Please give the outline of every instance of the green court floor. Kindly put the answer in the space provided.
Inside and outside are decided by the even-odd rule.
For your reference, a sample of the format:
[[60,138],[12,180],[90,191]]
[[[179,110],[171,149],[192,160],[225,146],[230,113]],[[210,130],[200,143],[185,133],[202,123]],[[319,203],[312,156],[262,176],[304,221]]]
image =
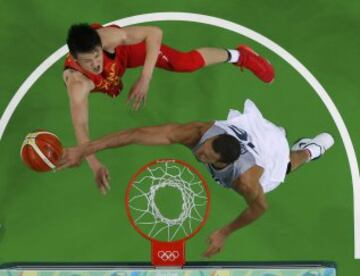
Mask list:
[[[128,70],[124,78],[125,88],[120,96],[114,99],[98,94],[90,96],[90,131],[93,138],[124,128],[173,122],[206,121],[226,118],[229,108],[242,110],[244,101],[248,98],[254,101],[268,119],[286,128],[290,143],[300,137],[311,136],[327,130],[334,135],[336,144],[321,160],[308,164],[292,175],[278,189],[268,194],[269,210],[261,219],[232,235],[228,240],[223,251],[210,260],[217,261],[333,261],[337,263],[339,275],[352,276],[360,275],[360,260],[354,260],[354,233],[352,180],[345,149],[338,130],[327,109],[314,90],[296,70],[272,51],[244,36],[216,27],[198,23],[166,21],[147,23],[163,28],[164,42],[181,50],[187,50],[204,46],[231,48],[245,42],[271,61],[277,72],[276,81],[270,85],[263,84],[247,71],[242,72],[236,67],[226,64],[214,66],[189,74],[177,74],[156,69],[151,84],[147,106],[138,112],[131,111],[126,104],[126,93],[140,73],[140,69]],[[67,147],[75,144],[66,91],[61,77],[63,62],[62,58],[44,74],[31,88],[16,109],[0,141],[0,225],[0,263],[27,261],[47,262],[150,261],[150,243],[133,230],[127,219],[124,206],[125,189],[131,176],[145,163],[158,158],[173,158],[185,160],[201,172],[209,184],[212,202],[208,223],[199,233],[187,243],[187,260],[192,261],[207,261],[201,255],[206,248],[207,236],[237,216],[245,206],[244,201],[236,194],[217,185],[186,148],[179,146],[155,147],[134,146],[102,152],[96,156],[110,169],[112,190],[105,198],[97,191],[92,174],[85,163],[79,168],[56,173],[38,174],[30,171],[20,162],[19,151],[24,135],[35,129],[46,129],[57,133]],[[64,44],[67,30],[73,22],[107,22],[144,13],[172,11],[198,13],[225,19],[252,29],[277,43],[300,61],[321,83],[337,107],[350,133],[358,157],[360,146],[359,133],[360,103],[358,70],[359,56],[360,2],[356,1],[212,1],[144,1],[88,1],[2,0],[0,4],[0,50],[1,56],[0,109],[2,113],[21,84],[43,60]]]

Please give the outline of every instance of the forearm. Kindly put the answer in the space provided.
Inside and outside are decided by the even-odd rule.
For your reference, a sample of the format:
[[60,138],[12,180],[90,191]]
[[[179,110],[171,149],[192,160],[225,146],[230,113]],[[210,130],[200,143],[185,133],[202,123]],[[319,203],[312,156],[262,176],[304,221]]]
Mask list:
[[74,122],[73,124],[76,138],[78,145],[83,144],[90,141],[88,132],[88,128],[87,123],[80,123]]
[[[78,144],[79,145],[83,145],[89,142],[90,141],[88,132],[88,128],[87,124],[84,123],[80,124],[76,124],[74,123],[75,134]],[[88,155],[86,158],[86,160],[91,168],[95,168],[97,166],[99,162],[96,157],[96,156],[92,154],[93,155]]]
[[149,32],[145,39],[146,47],[146,56],[143,68],[142,75],[144,77],[148,79],[152,77],[153,70],[156,64],[160,49],[162,37],[162,31],[158,28],[152,28]]
[[254,206],[253,207],[249,207],[244,210],[238,217],[229,224],[223,227],[221,230],[225,235],[229,235],[235,231],[239,229],[248,225],[259,218],[259,217],[266,211],[260,207]]
[[118,147],[122,147],[130,144],[133,143],[133,132],[135,132],[131,129],[112,134],[96,140],[89,142],[84,145],[85,147],[85,156],[91,156],[95,153],[106,149]]
[[[77,140],[78,145],[81,145],[86,143],[90,141],[89,134],[88,117],[88,113],[87,100],[84,100],[84,102],[78,103],[71,103],[71,108],[72,120],[76,138]],[[86,159],[90,167],[94,169],[98,166],[99,166],[99,162],[96,158],[95,155],[89,155]]]
[[[73,127],[74,129],[77,142],[80,145],[86,143],[90,140],[89,137],[88,114],[88,96],[90,92],[94,87],[94,84],[83,76],[82,74],[73,70],[68,69],[64,71],[64,80],[66,84],[69,97],[70,108]],[[99,161],[97,160],[95,156],[89,156],[85,159],[88,161],[90,168],[95,168],[99,165]]]
[[122,147],[133,144],[138,144],[151,146],[154,145],[166,145],[176,143],[169,138],[169,133],[175,129],[179,125],[175,124],[169,124],[165,125],[146,127],[126,130],[118,132],[88,143],[85,146],[85,156],[90,155],[103,150],[111,148]]

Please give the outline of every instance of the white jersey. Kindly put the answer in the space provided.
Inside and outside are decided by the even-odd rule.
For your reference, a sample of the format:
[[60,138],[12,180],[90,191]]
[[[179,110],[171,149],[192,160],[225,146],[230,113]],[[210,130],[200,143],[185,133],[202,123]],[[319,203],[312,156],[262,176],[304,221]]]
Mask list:
[[290,160],[289,157],[290,152],[284,129],[275,125],[264,118],[254,103],[250,100],[246,100],[244,106],[244,112],[242,113],[236,110],[230,110],[227,120],[221,121],[216,121],[212,127],[204,134],[193,150],[196,151],[204,141],[214,136],[224,133],[231,135],[237,139],[241,146],[241,153],[238,159],[223,169],[218,170],[209,165],[208,168],[214,179],[224,186],[229,188],[233,186],[235,180],[243,173],[250,168],[255,165],[262,167],[264,171],[260,179],[260,183],[265,193],[274,189],[284,181],[288,164]]

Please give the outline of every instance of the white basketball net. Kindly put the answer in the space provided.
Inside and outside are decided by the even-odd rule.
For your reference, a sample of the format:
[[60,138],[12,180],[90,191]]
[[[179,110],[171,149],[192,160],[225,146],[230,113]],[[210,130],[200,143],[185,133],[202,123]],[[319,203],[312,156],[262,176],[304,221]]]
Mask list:
[[[172,161],[164,161],[153,165],[144,170],[133,183],[131,191],[129,195],[129,205],[134,223],[146,234],[150,237],[160,240],[173,241],[190,235],[200,224],[204,219],[207,203],[208,201],[206,191],[199,176],[188,168],[179,163]],[[158,191],[167,187],[175,188],[180,192],[182,200],[181,211],[179,215],[175,218],[168,218],[163,215],[157,205],[155,198]],[[171,197],[169,203],[171,206]]]

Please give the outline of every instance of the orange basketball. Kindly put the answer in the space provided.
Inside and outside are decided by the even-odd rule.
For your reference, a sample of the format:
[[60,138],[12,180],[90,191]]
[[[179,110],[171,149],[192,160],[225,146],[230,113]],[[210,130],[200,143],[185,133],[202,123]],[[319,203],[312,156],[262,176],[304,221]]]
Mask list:
[[30,133],[26,136],[21,148],[21,157],[24,163],[31,169],[35,171],[42,172],[46,172],[55,169],[58,162],[61,156],[63,149],[60,141],[58,137],[54,134],[50,132],[46,131],[35,131],[37,132]]

